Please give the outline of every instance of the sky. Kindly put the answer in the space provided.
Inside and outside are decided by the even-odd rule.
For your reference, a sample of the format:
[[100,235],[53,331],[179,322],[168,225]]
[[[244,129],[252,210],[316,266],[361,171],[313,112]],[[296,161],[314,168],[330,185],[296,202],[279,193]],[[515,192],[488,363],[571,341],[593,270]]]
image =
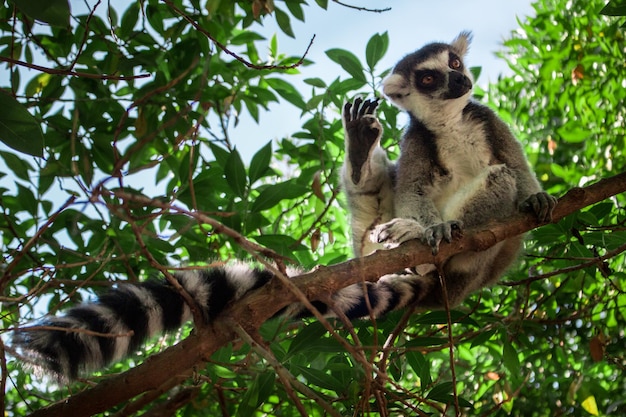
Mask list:
[[[319,77],[328,82],[339,76],[348,76],[338,64],[333,63],[324,53],[328,49],[339,48],[351,51],[364,62],[366,43],[374,33],[389,32],[389,47],[386,55],[377,67],[381,70],[391,67],[405,55],[430,42],[436,41],[451,42],[462,30],[470,30],[473,34],[473,39],[466,62],[469,66],[482,66],[482,72],[477,82],[484,87],[489,81],[496,81],[499,75],[511,73],[505,61],[494,54],[502,49],[502,41],[518,28],[518,19],[523,21],[525,17],[533,14],[530,0],[439,0],[435,1],[415,0],[343,0],[344,3],[373,9],[391,7],[391,10],[381,13],[374,13],[356,10],[342,6],[330,0],[327,10],[323,10],[311,0],[305,10],[305,23],[291,19],[296,38],[290,38],[278,29],[273,18],[266,18],[261,32],[269,39],[273,33],[278,33],[279,49],[283,54],[299,56],[303,54],[312,36],[316,37],[307,57],[315,63],[301,69],[302,75],[286,78],[298,88],[304,78]],[[301,125],[299,118],[300,112],[288,103],[282,102],[270,106],[269,112],[261,113],[259,125],[244,110],[239,125],[230,129],[229,137],[242,156],[244,162],[248,163],[255,151],[272,139],[281,138],[298,131]],[[308,92],[311,88],[307,86],[301,91]],[[277,7],[281,7],[281,2],[276,2]]]

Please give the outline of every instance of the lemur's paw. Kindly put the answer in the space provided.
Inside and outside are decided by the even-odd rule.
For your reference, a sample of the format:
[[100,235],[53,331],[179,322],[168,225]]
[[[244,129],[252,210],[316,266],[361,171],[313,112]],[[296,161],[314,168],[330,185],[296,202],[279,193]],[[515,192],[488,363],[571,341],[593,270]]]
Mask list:
[[557,199],[551,195],[545,192],[540,192],[530,196],[521,204],[521,211],[532,212],[536,215],[539,222],[544,223],[552,222],[552,213],[557,203]]
[[416,220],[404,218],[396,218],[384,224],[377,225],[370,233],[370,240],[375,243],[382,243],[387,249],[396,247],[402,243],[410,240],[423,238],[424,228]]
[[423,233],[422,242],[430,246],[432,250],[433,255],[437,254],[439,250],[439,245],[443,239],[444,240],[449,243],[452,241],[453,237],[462,235],[462,222],[454,220],[452,221],[446,221],[426,228]]
[[375,114],[376,109],[378,105],[378,99],[368,99],[364,101],[360,98],[356,98],[353,103],[349,102],[344,105],[343,114],[343,119],[345,128],[346,140],[347,157],[352,168],[352,181],[356,184],[360,181],[362,168],[369,156],[373,147],[379,142],[383,129]]

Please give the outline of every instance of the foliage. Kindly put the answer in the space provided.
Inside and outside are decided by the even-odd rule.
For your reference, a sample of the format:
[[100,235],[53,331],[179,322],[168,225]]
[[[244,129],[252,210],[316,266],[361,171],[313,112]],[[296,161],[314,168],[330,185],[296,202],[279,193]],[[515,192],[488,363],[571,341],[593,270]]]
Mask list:
[[[118,9],[96,2],[83,11],[70,11],[63,0],[49,0],[49,8],[31,9],[30,2],[14,0],[0,9],[0,60],[6,62],[10,77],[1,81],[0,139],[9,147],[0,151],[8,175],[2,175],[0,231],[2,240],[2,328],[6,331],[49,310],[53,312],[92,296],[93,290],[127,280],[140,280],[171,265],[194,265],[237,258],[286,257],[307,267],[337,263],[350,257],[347,224],[336,178],[344,152],[339,110],[345,99],[358,93],[373,94],[389,69],[377,67],[391,40],[386,33],[373,34],[364,51],[329,50],[326,55],[338,65],[336,79],[307,78],[310,94],[306,96],[289,82],[300,66],[313,64],[301,56],[288,56],[279,51],[277,38],[264,39],[257,24],[272,18],[286,35],[295,36],[290,21],[304,18],[304,1],[143,1]],[[268,323],[260,330],[268,349],[248,344],[223,347],[195,377],[146,404],[142,398],[129,405],[152,411],[177,404],[179,415],[278,415],[328,415],[330,406],[337,415],[364,415],[384,407],[391,414],[458,413],[469,415],[618,415],[626,410],[624,327],[626,323],[624,198],[623,194],[532,233],[522,262],[498,286],[471,297],[460,309],[450,312],[454,350],[448,350],[448,317],[444,311],[412,316],[389,347],[384,342],[404,319],[399,312],[374,323],[358,322],[350,329],[338,322],[342,337],[370,359],[364,364],[319,323]],[[535,5],[536,17],[529,18],[504,46],[515,76],[502,79],[487,92],[487,99],[516,129],[545,188],[556,196],[575,186],[620,172],[626,165],[624,35],[617,19],[599,15],[603,2],[574,0],[566,10],[561,0],[539,0]],[[259,121],[262,108],[279,101],[302,111],[302,129],[291,136],[260,147],[246,167],[227,129],[245,112]],[[68,396],[86,386],[57,387],[37,379],[15,361],[7,361],[5,407],[8,416],[22,415]],[[385,128],[384,146],[394,155],[400,130],[398,110],[382,102],[380,115]],[[155,342],[140,355],[150,356],[189,330]],[[275,377],[279,367],[291,377],[298,393]],[[104,373],[124,371],[143,357],[113,366]],[[255,251],[254,242],[269,250]]]

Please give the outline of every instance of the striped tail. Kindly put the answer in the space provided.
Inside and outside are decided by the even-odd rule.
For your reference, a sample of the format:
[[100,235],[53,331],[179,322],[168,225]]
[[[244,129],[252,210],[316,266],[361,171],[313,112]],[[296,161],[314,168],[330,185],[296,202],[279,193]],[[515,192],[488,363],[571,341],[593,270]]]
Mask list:
[[[191,310],[181,295],[167,279],[146,281],[138,284],[122,284],[100,296],[97,301],[66,309],[63,316],[47,316],[33,323],[14,331],[12,343],[21,359],[25,360],[34,371],[55,377],[61,383],[103,368],[110,363],[118,361],[135,352],[151,337],[180,329],[183,324],[192,319]],[[206,321],[210,321],[220,314],[228,304],[242,298],[245,294],[266,284],[274,276],[271,272],[239,263],[205,270],[193,270],[178,272],[173,276],[192,298]],[[341,290],[333,296],[333,308],[318,302],[313,303],[325,316],[335,316],[337,309],[351,319],[382,315],[389,311],[404,307],[417,299],[424,281],[413,275],[390,275],[382,278],[376,283],[355,284]],[[282,310],[278,315],[285,317],[303,317],[311,315],[301,304],[294,304]],[[300,271],[290,271],[296,274]]]

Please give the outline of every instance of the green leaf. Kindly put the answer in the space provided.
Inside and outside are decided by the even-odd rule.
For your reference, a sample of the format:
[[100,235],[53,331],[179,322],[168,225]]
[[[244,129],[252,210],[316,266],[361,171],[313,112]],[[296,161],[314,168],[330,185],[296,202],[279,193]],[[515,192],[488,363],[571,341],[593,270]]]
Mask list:
[[40,125],[37,121],[26,109],[23,105],[10,95],[4,93],[0,93],[0,107],[2,110],[0,113],[0,140],[8,146],[20,152],[39,157],[43,156],[43,151],[44,137]]
[[407,350],[405,353],[406,360],[409,365],[420,379],[420,386],[424,387],[429,385],[432,381],[430,371],[430,362],[428,362],[423,354],[416,350]]
[[325,82],[320,78],[315,77],[313,78],[308,78],[304,80],[305,83],[315,87],[324,88],[328,87],[327,86]]
[[295,252],[308,250],[308,248],[290,236],[279,234],[264,234],[266,235],[254,236],[252,237],[256,242],[264,246],[273,250],[283,256],[287,257],[291,257]]
[[592,415],[597,416],[599,415],[599,413],[596,400],[594,396],[590,395],[584,399],[581,404],[581,405],[585,411]]
[[242,32],[234,36],[230,41],[231,44],[236,45],[243,45],[257,41],[260,41],[266,38],[256,32],[248,31],[242,31]]
[[519,376],[520,370],[520,363],[518,353],[513,346],[506,335],[506,333],[503,333],[501,338],[503,346],[502,358],[504,365],[509,371],[513,376]]
[[64,27],[68,27],[70,18],[70,5],[68,0],[48,0],[44,1],[22,0],[13,0],[14,4],[25,14],[32,18],[49,24],[53,26]]
[[269,85],[272,88],[282,97],[295,106],[302,110],[305,110],[306,104],[303,99],[302,96],[295,87],[291,84],[282,79],[274,78],[269,78],[265,80]]
[[328,374],[324,371],[308,367],[300,366],[295,366],[295,367],[307,381],[313,384],[323,388],[327,388],[333,390],[337,392],[342,392],[346,387],[343,383],[330,374]]
[[276,7],[274,10],[277,23],[281,30],[287,35],[295,39],[295,35],[291,26],[290,19],[288,14]]
[[296,1],[286,1],[285,4],[293,16],[297,19],[304,22],[305,18],[303,9],[300,3]]
[[230,157],[230,152],[227,150],[213,143],[209,143],[212,152],[216,162],[222,167],[225,167],[227,162]]
[[268,171],[271,160],[272,154],[272,145],[271,141],[270,141],[258,151],[255,154],[252,158],[250,165],[249,172],[250,183],[252,184],[257,180],[265,176]]
[[137,23],[139,15],[139,4],[135,2],[136,3],[131,3],[122,16],[121,23],[119,29],[119,36],[123,39],[127,39],[131,35],[134,28]]
[[307,192],[308,188],[298,184],[291,180],[285,182],[272,185],[265,188],[255,200],[251,208],[252,213],[268,209],[274,206],[284,199],[292,199],[301,196]]
[[623,1],[617,0],[613,0],[608,3],[600,12],[600,14],[612,16],[626,16],[626,5]]
[[233,150],[226,161],[224,172],[227,182],[236,195],[243,198],[245,196],[247,185],[247,179],[245,167],[237,150]]
[[32,191],[20,184],[17,184],[18,189],[17,198],[21,208],[25,210],[32,215],[35,216],[37,215],[38,207],[37,199],[35,197]]
[[291,343],[288,350],[289,356],[291,356],[302,351],[310,349],[313,344],[321,339],[327,332],[327,331],[320,322],[314,322],[299,331],[298,333]]
[[250,385],[241,399],[239,407],[236,416],[248,416],[253,415],[255,410],[264,402],[265,402],[272,392],[275,384],[275,374],[272,372],[265,372],[257,375],[257,376],[253,383]]
[[591,134],[589,130],[584,128],[577,122],[572,121],[563,126],[562,126],[557,129],[557,133],[566,141],[572,143],[579,143],[584,141],[589,138]]
[[373,70],[376,64],[377,64],[387,51],[389,40],[387,32],[382,33],[384,34],[374,34],[370,39],[367,44],[366,49],[366,61],[370,69]]
[[473,338],[470,348],[473,348],[477,346],[481,346],[485,344],[497,331],[498,330],[490,330],[488,331],[483,331],[479,333],[478,334],[475,338]]
[[443,382],[433,387],[429,392],[426,398],[435,400],[440,402],[447,403],[450,399],[453,393],[453,382]]
[[21,159],[17,156],[13,154],[8,152],[0,151],[0,155],[4,160],[7,166],[17,177],[27,181],[31,179],[29,171],[32,171],[33,169],[27,162]]
[[[417,318],[417,323],[430,324],[447,324],[448,321],[447,312],[443,311],[433,311],[428,313],[421,315]],[[450,313],[451,323],[459,323],[470,324],[479,327],[475,320],[471,319],[467,313],[457,310],[451,310]]]
[[330,59],[338,64],[355,79],[364,83],[366,82],[366,78],[363,72],[363,69],[361,63],[355,55],[349,51],[336,48],[326,50],[326,54]]

